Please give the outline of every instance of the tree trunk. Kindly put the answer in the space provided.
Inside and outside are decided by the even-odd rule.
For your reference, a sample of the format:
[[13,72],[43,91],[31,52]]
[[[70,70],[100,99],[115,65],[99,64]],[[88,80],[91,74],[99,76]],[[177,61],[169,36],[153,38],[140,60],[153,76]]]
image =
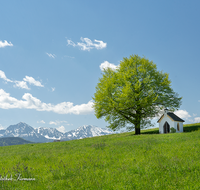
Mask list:
[[135,135],[139,135],[140,133],[140,128],[135,128]]
[[136,123],[135,124],[135,135],[139,135],[140,133],[140,121]]
[[134,124],[135,126],[135,135],[140,135],[140,129],[141,117],[140,112],[141,114],[140,110],[137,110],[136,113],[136,119]]

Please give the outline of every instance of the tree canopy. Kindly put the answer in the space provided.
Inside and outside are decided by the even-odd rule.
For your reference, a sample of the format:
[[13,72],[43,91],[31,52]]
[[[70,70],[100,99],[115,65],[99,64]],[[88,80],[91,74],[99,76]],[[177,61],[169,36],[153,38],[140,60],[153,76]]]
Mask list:
[[137,55],[133,55],[128,58],[123,58],[123,61],[121,61],[119,66],[114,69],[108,68],[103,70],[102,76],[99,80],[99,82],[96,87],[96,91],[93,98],[94,102],[94,106],[95,114],[97,118],[104,118],[109,123],[108,127],[114,130],[118,130],[125,127],[129,130],[135,128],[135,134],[140,134],[141,125],[142,127],[146,124],[162,110],[165,108],[167,108],[172,111],[177,110],[180,106],[182,97],[178,97],[179,95],[172,90],[171,86],[171,82],[168,77],[168,74],[157,70],[156,64],[143,57],[143,59]]

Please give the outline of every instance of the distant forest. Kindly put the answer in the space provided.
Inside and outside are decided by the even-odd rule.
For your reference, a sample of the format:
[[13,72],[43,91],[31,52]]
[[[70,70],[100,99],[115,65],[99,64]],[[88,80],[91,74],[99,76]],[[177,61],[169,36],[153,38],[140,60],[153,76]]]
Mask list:
[[14,145],[27,144],[34,143],[23,139],[19,137],[2,137],[4,138],[0,138],[0,146],[5,146]]

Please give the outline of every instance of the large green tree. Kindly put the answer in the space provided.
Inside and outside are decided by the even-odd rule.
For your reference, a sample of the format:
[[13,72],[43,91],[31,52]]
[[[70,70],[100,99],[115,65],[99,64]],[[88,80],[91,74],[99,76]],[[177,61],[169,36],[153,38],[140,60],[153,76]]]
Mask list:
[[180,107],[182,98],[176,93],[175,93],[171,87],[171,82],[168,77],[168,74],[157,70],[156,64],[143,57],[143,59],[137,55],[133,55],[128,58],[123,58],[123,61],[121,61],[119,66],[115,69],[111,68],[104,69],[103,73],[102,78],[99,79],[99,82],[96,87],[96,91],[93,98],[94,102],[94,106],[95,114],[97,118],[104,118],[109,123],[108,127],[114,130],[118,130],[125,127],[129,130],[135,128],[135,134],[140,134],[141,127],[145,125],[162,110],[165,108],[167,108],[172,111],[176,110]]

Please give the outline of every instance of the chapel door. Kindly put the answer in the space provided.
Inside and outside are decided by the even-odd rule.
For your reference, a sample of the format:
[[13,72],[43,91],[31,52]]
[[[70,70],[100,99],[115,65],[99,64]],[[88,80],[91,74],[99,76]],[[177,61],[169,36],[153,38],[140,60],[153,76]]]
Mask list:
[[167,121],[166,123],[165,121],[164,127],[163,125],[163,129],[164,133],[169,133],[170,131],[170,126]]

